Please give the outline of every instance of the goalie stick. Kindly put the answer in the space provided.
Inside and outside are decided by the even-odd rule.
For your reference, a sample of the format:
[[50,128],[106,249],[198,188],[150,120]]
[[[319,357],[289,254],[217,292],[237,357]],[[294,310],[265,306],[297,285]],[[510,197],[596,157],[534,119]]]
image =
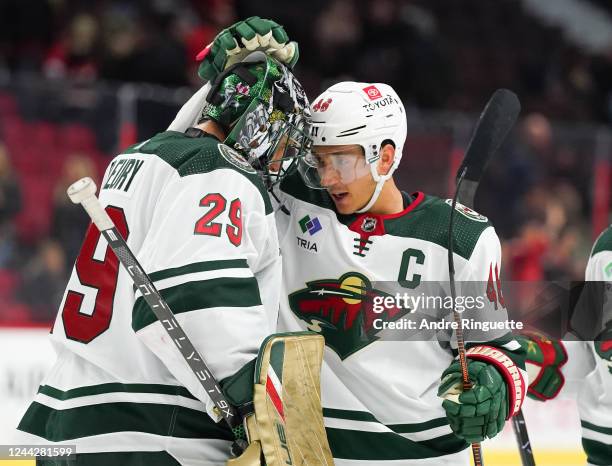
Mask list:
[[[483,110],[473,132],[463,161],[456,175],[456,190],[452,202],[449,224],[448,253],[448,261],[451,296],[454,304],[456,293],[454,277],[455,273],[453,255],[453,220],[457,201],[472,208],[476,190],[488,161],[499,148],[514,125],[520,111],[520,102],[514,93],[506,89],[498,89],[492,96]],[[518,412],[513,418],[513,427],[519,440],[520,454],[524,466],[535,466],[522,412]],[[462,325],[460,315],[453,309],[453,316],[457,326],[457,343],[464,390],[469,390],[472,386],[468,373]],[[473,443],[472,448],[475,466],[483,466],[482,453],[480,443]]]
[[[85,177],[72,184],[68,189],[67,193],[73,203],[82,205],[111,248],[127,271],[136,286],[141,292],[143,297],[172,340],[187,363],[213,402],[220,415],[235,434],[242,426],[242,419],[236,410],[227,400],[223,394],[219,385],[212,375],[204,360],[195,348],[179,324],[166,302],[142,268],[96,196],[96,184],[91,178]],[[237,448],[243,448],[247,445],[239,442]]]

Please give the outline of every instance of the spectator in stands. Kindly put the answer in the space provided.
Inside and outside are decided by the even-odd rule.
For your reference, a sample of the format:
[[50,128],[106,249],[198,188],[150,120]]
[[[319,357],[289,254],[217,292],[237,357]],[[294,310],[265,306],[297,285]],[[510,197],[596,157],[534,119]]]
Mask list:
[[44,74],[50,78],[63,78],[68,77],[89,80],[96,79],[98,72],[98,66],[97,51],[99,47],[98,42],[98,22],[94,16],[87,14],[79,14],[71,21],[69,29],[65,37],[60,38],[51,48],[44,63]]
[[0,143],[0,269],[10,266],[16,252],[14,232],[12,221],[21,209],[21,191],[17,180],[13,172],[6,147]]
[[[147,34],[147,39],[142,51],[144,67],[144,76],[147,81],[167,86],[183,86],[188,84],[186,72],[188,65],[187,49],[179,33],[176,14],[170,10],[153,12],[148,15],[146,30],[155,32]],[[189,61],[193,61],[193,57],[189,57]]]
[[21,301],[30,307],[31,315],[34,321],[45,322],[52,320],[62,299],[67,279],[66,257],[62,248],[55,240],[45,240],[39,247],[37,253],[24,268],[22,274],[22,284],[18,292],[18,296]]
[[582,235],[578,227],[567,225],[560,232],[557,241],[553,242],[545,260],[546,279],[552,281],[559,280],[563,281],[568,280],[582,280],[584,277],[584,271],[586,268],[586,259],[589,255],[588,244],[585,251],[584,244],[581,244],[581,237],[586,239],[589,235]]
[[102,46],[100,69],[100,77],[107,80],[118,81],[136,81],[144,79],[142,72],[142,58],[139,53],[144,34],[141,26],[135,17],[135,14],[128,9],[124,10],[109,9],[106,13],[104,23],[104,38]]
[[106,39],[104,45],[105,51],[101,66],[101,77],[112,80],[156,83],[168,86],[183,86],[188,84],[186,72],[188,68],[187,49],[180,36],[176,17],[173,12],[157,11],[147,11],[140,19],[137,13],[127,13],[123,11],[112,11],[106,21],[107,29]]
[[[367,8],[362,9],[362,37],[357,52],[357,75],[360,80],[371,82],[385,82],[397,89],[401,98],[415,103],[421,108],[444,107],[453,84],[452,78],[454,71],[450,61],[439,45],[435,21],[427,9],[396,0],[379,0],[368,2]],[[346,62],[341,60],[339,66],[343,66]]]
[[22,0],[1,0],[0,5],[0,67],[5,66],[14,71],[40,71],[41,62],[45,55],[46,49],[53,40],[55,7],[60,3],[49,0],[26,1]]
[[96,180],[97,176],[94,164],[88,156],[76,154],[67,158],[63,166],[61,177],[54,188],[51,229],[51,237],[64,246],[68,262],[73,263],[79,251],[82,240],[89,222],[89,218],[82,207],[71,202],[66,194],[67,187],[82,177],[88,176]]
[[521,226],[516,237],[504,244],[504,254],[505,258],[504,263],[508,264],[509,274],[506,275],[510,281],[540,281],[544,279],[543,259],[550,247],[550,237],[543,222],[539,219],[535,218],[531,218]]
[[580,212],[581,201],[579,193],[569,183],[553,180],[547,180],[546,184],[539,184],[530,189],[520,201],[524,222],[518,217],[519,227],[517,236],[507,243],[506,250],[510,266],[510,278],[517,281],[566,280],[580,280],[586,265],[583,258],[588,256],[590,245],[586,232],[587,228],[584,224]]
[[[500,237],[504,239],[523,235],[520,231],[522,227],[520,220],[525,218],[525,207],[524,198],[532,187],[545,181],[551,164],[554,160],[554,153],[552,128],[548,119],[542,114],[533,113],[526,116],[520,124],[519,131],[511,135],[498,156],[493,159],[486,172],[481,185],[481,192],[487,192],[488,196],[479,196],[477,207],[490,217]],[[536,212],[531,217],[545,216],[542,212]],[[498,206],[505,206],[499,210]]]
[[[327,8],[322,9],[314,23],[314,30],[312,36],[317,53],[317,60],[316,67],[319,79],[338,80],[342,77],[355,78],[355,68],[362,58],[360,47],[362,35],[362,24],[357,9],[353,0],[335,0],[330,2]],[[320,83],[321,88],[327,86]]]

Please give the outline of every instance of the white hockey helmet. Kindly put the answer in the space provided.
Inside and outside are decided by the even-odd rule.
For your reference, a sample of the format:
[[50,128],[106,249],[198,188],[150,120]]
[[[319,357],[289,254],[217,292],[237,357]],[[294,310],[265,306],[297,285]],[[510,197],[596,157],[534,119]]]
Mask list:
[[[377,184],[369,202],[357,212],[361,213],[369,210],[377,199],[385,181],[390,178],[400,162],[407,133],[406,113],[401,100],[390,85],[379,83],[363,83],[349,81],[338,83],[330,87],[314,100],[311,106],[312,116],[312,146],[358,145],[362,147],[373,178]],[[392,166],[386,175],[379,175],[377,169],[382,142],[391,140],[395,147],[395,158]],[[317,177],[316,162],[313,158],[306,157],[297,164],[299,169],[308,187],[322,189]]]

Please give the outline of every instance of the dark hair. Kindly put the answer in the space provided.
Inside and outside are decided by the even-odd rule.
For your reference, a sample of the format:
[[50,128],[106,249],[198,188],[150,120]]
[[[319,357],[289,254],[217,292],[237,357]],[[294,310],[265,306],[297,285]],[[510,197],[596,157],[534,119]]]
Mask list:
[[394,142],[390,139],[386,139],[382,141],[380,148],[381,148],[388,144],[392,145],[395,150],[396,146]]

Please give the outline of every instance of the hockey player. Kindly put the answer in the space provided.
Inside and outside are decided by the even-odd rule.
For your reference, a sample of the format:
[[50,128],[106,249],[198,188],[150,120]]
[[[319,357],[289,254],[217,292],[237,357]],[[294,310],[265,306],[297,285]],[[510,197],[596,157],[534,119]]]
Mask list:
[[530,383],[528,393],[531,398],[541,401],[545,401],[559,397],[577,400],[582,430],[582,444],[588,459],[588,464],[594,466],[612,466],[612,293],[612,227],[608,227],[598,238],[594,244],[585,274],[585,281],[606,282],[604,299],[598,302],[603,303],[602,315],[595,313],[597,322],[604,324],[594,331],[598,334],[593,341],[576,341],[572,338],[567,341],[561,341],[534,334],[517,337],[526,351],[526,366],[529,373]]
[[[452,465],[468,464],[468,443],[495,436],[507,418],[520,408],[525,389],[521,347],[506,331],[490,337],[494,340],[471,348],[470,376],[477,384],[471,392],[460,394],[460,372],[451,347],[434,341],[380,341],[374,319],[392,324],[404,314],[395,308],[378,315],[373,311],[373,299],[384,293],[376,289],[376,281],[396,282],[407,290],[417,290],[427,281],[448,281],[447,248],[449,202],[421,193],[408,194],[398,190],[391,176],[399,164],[406,135],[405,111],[395,92],[384,84],[341,83],[329,89],[313,102],[314,124],[312,134],[317,146],[309,162],[298,165],[273,194],[280,202],[276,217],[284,263],[279,331],[312,329],[325,337],[326,347],[322,378],[323,401],[327,432],[336,464]],[[487,290],[487,308],[484,317],[494,321],[505,319],[499,281],[500,251],[498,238],[486,218],[463,206],[458,206],[454,238],[456,276],[458,281],[480,281]],[[179,117],[173,124],[183,130]],[[234,41],[231,50],[241,50]],[[438,395],[450,398],[442,403]]]
[[[322,402],[329,442],[337,465],[469,465],[467,444],[496,436],[506,420],[519,410],[525,393],[522,349],[507,331],[488,333],[487,342],[469,345],[469,374],[475,385],[470,392],[460,393],[461,372],[452,347],[435,341],[391,341],[382,337],[381,328],[398,321],[411,310],[392,307],[376,311],[373,305],[386,283],[394,282],[407,292],[419,293],[427,282],[449,282],[447,255],[450,202],[419,192],[409,194],[398,189],[392,175],[399,165],[406,136],[406,114],[400,99],[389,85],[375,83],[341,82],[329,88],[313,101],[313,153],[299,161],[297,169],[283,179],[276,194],[281,204],[276,217],[284,266],[279,324],[281,332],[308,329],[321,333],[326,341],[322,379]],[[506,316],[499,278],[501,255],[498,237],[487,218],[458,203],[453,236],[456,280],[479,282],[487,301],[481,319],[503,320]]]
[[[322,386],[327,433],[337,464],[420,464],[468,464],[468,444],[497,434],[507,418],[519,411],[525,392],[525,374],[521,346],[506,332],[491,332],[487,344],[471,344],[469,376],[476,383],[472,391],[461,394],[460,371],[451,345],[432,341],[382,341],[374,320],[393,323],[410,310],[390,309],[382,312],[373,310],[373,302],[385,294],[378,289],[375,280],[398,283],[407,290],[418,290],[427,281],[448,281],[447,243],[450,203],[422,193],[407,194],[398,190],[391,175],[399,163],[406,134],[405,111],[395,92],[385,84],[340,83],[322,94],[311,107],[316,118],[312,133],[317,145],[308,163],[300,163],[273,193],[280,203],[277,217],[284,268],[279,330],[313,330],[325,336],[326,346]],[[488,302],[481,317],[494,321],[505,320],[499,280],[500,251],[498,238],[486,218],[459,204],[454,237],[456,279],[481,281]],[[180,114],[171,127],[183,129]],[[230,39],[232,50],[240,54],[240,45]],[[227,59],[229,46],[216,51]]]
[[606,281],[606,297],[603,316],[604,328],[596,339],[591,342],[584,342],[585,350],[594,358],[594,370],[589,374],[578,399],[582,430],[582,443],[590,465],[605,466],[612,466],[612,227],[608,227],[598,238],[592,250],[585,274],[585,281]]
[[[288,67],[262,53],[250,56],[227,69],[205,88],[207,99],[196,125],[185,132],[166,131],[127,149],[110,163],[101,184],[100,200],[194,344],[223,387],[253,361],[264,338],[276,330],[280,268],[277,237],[271,205],[261,175],[270,182],[265,166],[274,152],[282,157],[299,155],[308,143],[309,102]],[[225,465],[233,436],[229,428],[215,422],[219,417],[210,399],[171,341],[96,228],[90,225],[71,276],[51,336],[59,357],[20,423],[19,444],[62,442],[77,445],[77,465]]]

